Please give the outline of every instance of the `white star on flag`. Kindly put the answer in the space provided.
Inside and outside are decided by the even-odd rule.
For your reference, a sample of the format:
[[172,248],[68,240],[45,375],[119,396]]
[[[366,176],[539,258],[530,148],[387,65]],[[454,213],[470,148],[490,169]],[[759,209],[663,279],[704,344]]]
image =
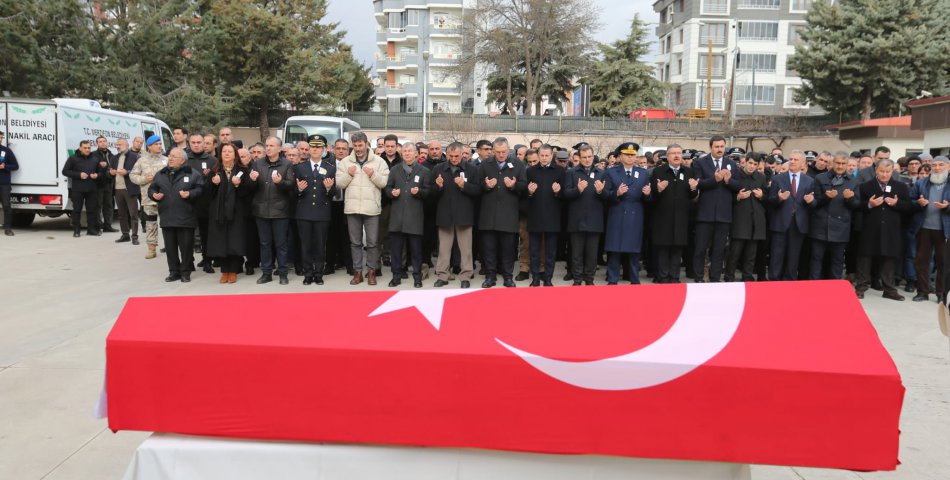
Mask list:
[[445,300],[451,297],[463,295],[479,291],[479,289],[442,289],[438,290],[405,290],[399,291],[368,315],[373,316],[409,308],[416,308],[433,326],[436,330],[440,330],[441,319]]

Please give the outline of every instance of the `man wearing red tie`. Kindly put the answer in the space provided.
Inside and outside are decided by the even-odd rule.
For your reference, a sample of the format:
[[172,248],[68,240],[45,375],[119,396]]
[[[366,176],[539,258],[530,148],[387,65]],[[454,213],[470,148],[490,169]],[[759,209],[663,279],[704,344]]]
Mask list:
[[901,224],[902,216],[911,209],[908,187],[902,182],[892,178],[894,162],[888,159],[882,159],[875,167],[875,178],[859,186],[864,212],[864,222],[859,241],[856,282],[856,293],[861,299],[870,285],[871,263],[875,260],[879,260],[879,270],[881,282],[884,290],[883,297],[899,301],[905,300],[898,292],[894,284],[894,277],[896,261],[903,254]]
[[768,201],[775,207],[770,220],[771,244],[769,272],[769,280],[797,280],[798,274],[799,256],[804,239],[808,232],[810,210],[817,206],[814,189],[814,179],[805,173],[805,161],[803,152],[796,150],[789,154],[789,171],[773,177],[769,190]]

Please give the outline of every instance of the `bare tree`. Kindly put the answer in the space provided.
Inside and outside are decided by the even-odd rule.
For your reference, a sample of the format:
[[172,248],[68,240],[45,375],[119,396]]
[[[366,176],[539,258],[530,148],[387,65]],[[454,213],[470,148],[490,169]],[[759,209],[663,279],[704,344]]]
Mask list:
[[472,74],[478,64],[490,65],[496,71],[506,76],[506,99],[509,110],[513,108],[512,82],[515,76],[523,76],[526,97],[531,103],[527,112],[541,113],[541,94],[555,91],[545,83],[553,81],[565,88],[569,88],[571,79],[562,74],[567,69],[574,69],[577,76],[582,76],[594,44],[591,33],[596,24],[596,12],[589,0],[481,0],[476,7],[466,12],[466,32],[463,41],[460,70],[466,76]]

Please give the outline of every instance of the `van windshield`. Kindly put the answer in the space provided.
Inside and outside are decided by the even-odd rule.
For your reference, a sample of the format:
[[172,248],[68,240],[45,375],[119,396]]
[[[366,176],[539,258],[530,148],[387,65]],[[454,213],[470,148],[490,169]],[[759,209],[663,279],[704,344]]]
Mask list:
[[322,135],[326,138],[329,145],[332,145],[334,141],[341,137],[340,130],[341,126],[340,122],[312,121],[297,121],[288,124],[284,133],[284,143],[295,143],[299,141],[306,141],[307,137],[311,135],[318,134]]

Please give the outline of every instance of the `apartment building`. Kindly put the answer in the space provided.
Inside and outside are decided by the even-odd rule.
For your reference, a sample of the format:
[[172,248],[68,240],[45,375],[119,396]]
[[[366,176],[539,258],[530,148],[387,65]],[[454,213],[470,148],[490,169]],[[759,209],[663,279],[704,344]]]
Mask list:
[[689,109],[706,109],[708,100],[713,115],[722,115],[729,111],[730,87],[734,83],[733,103],[736,116],[771,115],[814,115],[824,113],[819,107],[795,102],[794,94],[803,82],[796,72],[787,67],[787,61],[801,42],[800,33],[807,25],[805,15],[811,7],[812,0],[656,0],[652,7],[660,19],[655,27],[660,51],[655,58],[658,79],[673,85],[665,100],[668,107],[684,115]]
[[440,0],[436,3],[427,3],[416,0],[373,0],[377,27],[376,82],[376,96],[379,109],[391,112],[423,112],[423,104],[426,112],[469,113],[475,108],[475,90],[473,81],[463,82],[455,71],[461,51],[463,28],[462,24],[463,12],[470,0]]

